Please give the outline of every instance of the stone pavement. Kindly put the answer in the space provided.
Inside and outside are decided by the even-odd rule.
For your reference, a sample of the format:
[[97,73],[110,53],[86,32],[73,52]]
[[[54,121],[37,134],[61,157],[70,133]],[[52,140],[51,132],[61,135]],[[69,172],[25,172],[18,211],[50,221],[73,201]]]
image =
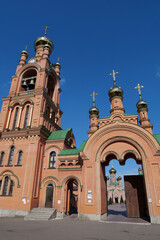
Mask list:
[[140,224],[134,224],[136,223],[128,224],[111,222],[86,221],[79,221],[76,217],[76,215],[73,215],[62,220],[40,221],[24,221],[23,218],[18,217],[16,218],[0,218],[0,239],[3,240],[160,240],[160,225],[152,225],[148,223],[148,225]]
[[126,205],[122,204],[112,204],[108,206],[108,216],[105,221],[123,222],[144,223],[148,223],[149,221],[148,219],[136,218],[128,218],[127,216]]

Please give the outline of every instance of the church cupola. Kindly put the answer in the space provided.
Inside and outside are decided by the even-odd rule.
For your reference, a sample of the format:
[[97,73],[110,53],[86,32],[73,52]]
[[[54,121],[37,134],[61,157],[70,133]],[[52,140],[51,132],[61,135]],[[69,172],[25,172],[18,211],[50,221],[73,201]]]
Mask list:
[[138,175],[142,175],[142,170],[139,166],[138,173]]
[[119,185],[119,187],[122,187],[122,180],[121,182],[122,178],[120,175],[117,179],[117,181]]
[[111,114],[118,113],[124,114],[125,110],[124,112],[122,100],[123,100],[123,92],[122,88],[116,85],[116,79],[115,75],[119,73],[117,71],[116,73],[113,69],[113,72],[109,74],[113,76],[114,86],[110,88],[109,93],[108,91],[108,96],[109,94],[111,104],[111,108],[110,112]]
[[48,29],[50,28],[47,25],[44,30],[45,30],[45,36],[39,37],[34,41],[34,45],[36,56],[37,57],[42,56],[44,52],[44,50],[48,51],[49,54],[47,55],[50,55],[52,53],[54,46],[52,41],[47,37],[46,38],[47,30]]
[[112,167],[109,171],[110,175],[110,181],[111,183],[115,183],[116,181],[116,171],[113,167],[112,165]]
[[141,88],[145,87],[144,86],[140,86],[140,84],[139,84],[134,88],[137,89],[138,89],[139,97],[140,98],[136,105],[137,109],[138,114],[139,112],[140,120],[140,125],[151,133],[152,133],[152,131],[153,125],[150,124],[150,120],[148,118],[148,105],[146,101],[142,100],[141,93]]
[[95,96],[98,95],[98,94],[93,91],[93,94],[89,95],[93,97],[93,104],[92,109],[91,107],[89,111],[90,125],[90,131],[88,132],[89,136],[98,129],[99,126],[98,125],[99,112],[98,108],[95,107]]
[[59,58],[57,58],[57,61],[54,65],[54,69],[58,76],[60,75],[61,64],[59,62]]
[[22,65],[26,64],[26,60],[27,60],[29,54],[28,54],[27,50],[27,46],[26,44],[25,51],[24,49],[21,53],[21,58],[19,62],[20,65]]

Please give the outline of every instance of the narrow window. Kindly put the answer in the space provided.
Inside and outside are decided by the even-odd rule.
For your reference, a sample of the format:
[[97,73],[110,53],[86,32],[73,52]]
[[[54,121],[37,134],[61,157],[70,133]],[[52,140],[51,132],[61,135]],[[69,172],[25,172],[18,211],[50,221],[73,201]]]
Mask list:
[[10,152],[10,154],[8,164],[10,167],[12,165],[14,152],[15,147],[13,146],[12,145]]
[[17,165],[22,165],[22,156],[23,152],[21,151],[19,151],[18,160]]
[[2,195],[5,195],[6,197],[7,193],[8,185],[9,181],[9,177],[7,175],[5,178],[3,191]]
[[26,109],[25,119],[24,124],[24,128],[28,127],[27,126],[29,113],[29,104]]
[[15,113],[15,115],[13,125],[13,129],[17,128],[16,127],[18,117],[18,113],[19,109],[17,106]]
[[55,168],[56,161],[55,157],[56,159],[56,152],[54,151],[50,153],[49,166],[49,168]]
[[2,152],[1,154],[0,161],[0,166],[3,166],[4,154],[6,153]]
[[11,182],[9,192],[9,196],[12,196],[14,183],[11,179]]
[[0,180],[0,192],[1,190],[2,180]]

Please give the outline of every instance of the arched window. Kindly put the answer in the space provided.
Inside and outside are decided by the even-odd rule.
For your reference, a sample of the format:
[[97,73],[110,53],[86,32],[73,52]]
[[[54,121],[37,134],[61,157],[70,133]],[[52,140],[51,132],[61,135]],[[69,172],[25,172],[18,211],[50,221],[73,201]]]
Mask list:
[[27,126],[29,113],[29,104],[26,109],[26,111],[24,123],[24,128],[28,127]]
[[1,191],[2,180],[0,180],[0,193]]
[[56,152],[54,151],[50,153],[49,166],[49,168],[55,168],[56,166]]
[[3,192],[2,195],[7,195],[7,191],[9,182],[9,178],[10,177],[6,176],[4,182]]
[[0,166],[3,166],[3,162],[5,153],[3,152],[1,152],[0,162]]
[[24,152],[20,151],[19,150],[18,159],[17,165],[22,165],[22,157],[23,153]]
[[9,192],[9,194],[7,195],[12,196],[14,183],[11,179],[10,187]]
[[18,116],[19,108],[17,106],[15,113],[15,115],[13,123],[13,129],[17,128],[16,127]]
[[10,152],[8,164],[10,167],[12,165],[14,152],[15,148],[16,147],[12,146]]
[[[2,195],[7,196],[5,195],[12,196],[14,183],[12,180],[10,180],[9,176],[6,176],[4,180],[3,190],[2,191]],[[3,181],[0,181],[0,190],[1,188],[1,182]]]

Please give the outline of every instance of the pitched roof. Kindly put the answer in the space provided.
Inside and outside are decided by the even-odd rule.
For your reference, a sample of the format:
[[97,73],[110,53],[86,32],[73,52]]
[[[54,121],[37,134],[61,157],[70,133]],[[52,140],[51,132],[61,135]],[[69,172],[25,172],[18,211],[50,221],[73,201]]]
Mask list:
[[59,156],[63,156],[74,155],[78,155],[78,153],[83,151],[84,148],[87,141],[83,141],[78,149],[77,148],[73,149],[65,149],[61,150],[59,154],[57,155]]
[[160,134],[153,134],[154,139],[155,138],[159,145],[160,145]]
[[67,134],[71,129],[72,128],[68,128],[64,130],[59,130],[53,131],[50,135],[47,140],[54,140],[61,139],[65,139]]

